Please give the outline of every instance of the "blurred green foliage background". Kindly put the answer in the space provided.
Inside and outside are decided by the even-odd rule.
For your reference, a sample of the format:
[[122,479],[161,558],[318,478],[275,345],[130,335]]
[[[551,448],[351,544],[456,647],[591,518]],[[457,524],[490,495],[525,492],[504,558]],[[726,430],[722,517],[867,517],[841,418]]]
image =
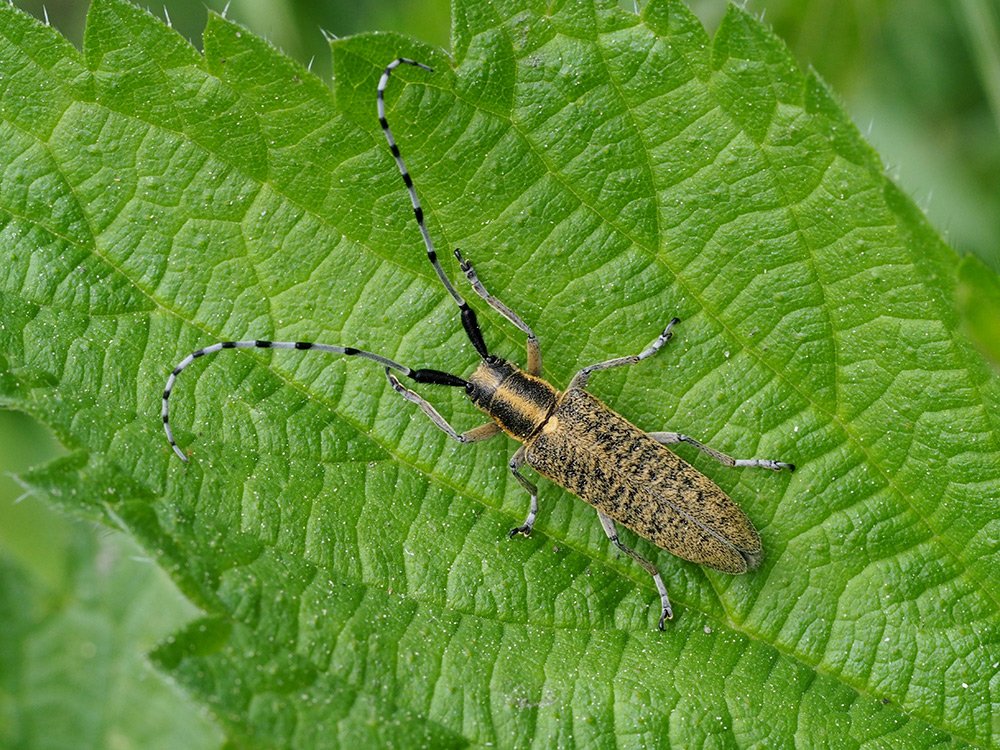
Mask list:
[[[762,16],[791,47],[802,65],[814,67],[839,95],[856,123],[882,156],[890,173],[927,213],[933,223],[959,253],[976,255],[1000,272],[1000,4],[995,0],[855,0],[748,0],[745,7]],[[0,564],[15,570],[37,594],[31,599],[32,617],[40,623],[76,604],[81,540],[97,538],[100,549],[114,548],[120,564],[146,565],[128,560],[136,552],[105,531],[63,516],[29,498],[18,503],[23,491],[10,475],[58,454],[58,446],[45,429],[24,415],[0,410]],[[366,3],[344,0],[231,0],[226,16],[246,25],[324,77],[330,74],[329,56],[322,31],[339,37],[366,30],[395,30],[447,48],[449,36],[449,0],[378,0]],[[50,22],[79,47],[82,43],[87,2],[80,0],[45,0],[14,0],[18,6]],[[158,0],[152,11],[167,14],[174,28],[198,46],[208,7],[222,13],[225,0]],[[726,0],[695,0],[690,4],[712,33],[725,11]],[[157,596],[172,598],[179,619],[186,611],[164,575],[147,584],[158,588]],[[180,623],[160,622],[160,638]],[[148,647],[150,634],[125,649]],[[217,736],[205,729],[206,747],[216,743]],[[132,659],[130,669],[149,670],[145,663]],[[182,703],[171,711],[195,711]],[[5,697],[0,693],[0,717],[4,712]],[[136,676],[136,681],[150,680],[149,674]],[[69,652],[67,660],[85,657]]]

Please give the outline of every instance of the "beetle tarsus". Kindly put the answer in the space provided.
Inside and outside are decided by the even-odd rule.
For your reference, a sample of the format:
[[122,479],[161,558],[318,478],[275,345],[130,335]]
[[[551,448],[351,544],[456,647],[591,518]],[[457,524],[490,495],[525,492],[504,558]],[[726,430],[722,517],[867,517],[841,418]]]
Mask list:
[[665,631],[665,620],[672,620],[673,616],[672,609],[667,607],[662,610],[661,616],[658,623],[658,629],[661,631]]

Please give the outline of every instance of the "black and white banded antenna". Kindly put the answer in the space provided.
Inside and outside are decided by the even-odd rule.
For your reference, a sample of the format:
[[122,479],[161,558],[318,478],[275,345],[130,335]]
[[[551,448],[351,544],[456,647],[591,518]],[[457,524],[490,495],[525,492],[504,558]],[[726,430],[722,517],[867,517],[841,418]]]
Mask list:
[[[227,349],[279,349],[305,351],[312,350],[370,360],[383,366],[391,386],[405,398],[415,403],[439,426],[457,439],[464,440],[452,430],[428,402],[402,386],[392,374],[393,370],[416,382],[468,388],[469,384],[464,378],[436,369],[413,369],[378,354],[353,347],[310,342],[269,341],[262,340],[224,341],[215,343],[190,353],[175,366],[168,377],[162,396],[162,420],[167,439],[172,449],[181,460],[187,462],[187,457],[176,441],[169,421],[169,400],[179,375],[197,359]],[[424,242],[428,257],[441,283],[459,307],[463,326],[473,346],[482,359],[489,356],[475,313],[456,290],[441,267],[424,220],[422,208],[411,178],[390,129],[385,115],[384,92],[393,70],[403,63],[431,71],[431,67],[407,58],[396,58],[384,69],[377,88],[377,108],[379,121],[409,193],[415,216]]]
[[402,64],[411,65],[433,73],[433,68],[408,58],[397,58],[386,67],[380,79],[377,89],[377,109],[379,121],[388,144],[409,194],[415,218],[420,230],[426,250],[427,256],[443,286],[459,307],[463,326],[478,354],[484,358],[488,356],[487,348],[484,341],[474,312],[455,288],[441,266],[431,237],[427,228],[423,210],[412,179],[390,128],[385,112],[384,93],[389,81],[392,71]]

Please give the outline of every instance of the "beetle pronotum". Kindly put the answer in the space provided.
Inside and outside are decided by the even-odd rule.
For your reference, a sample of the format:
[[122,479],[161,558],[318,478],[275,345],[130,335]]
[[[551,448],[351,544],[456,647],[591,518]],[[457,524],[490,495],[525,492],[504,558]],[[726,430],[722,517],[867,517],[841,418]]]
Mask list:
[[[757,567],[761,557],[760,537],[748,517],[718,486],[664,446],[684,442],[727,466],[794,470],[793,464],[764,459],[735,459],[681,433],[641,431],[585,390],[592,372],[633,364],[654,355],[669,341],[678,319],[674,318],[645,350],[638,354],[605,360],[579,370],[563,393],[541,378],[542,358],[538,340],[530,327],[514,312],[486,290],[470,263],[456,250],[459,266],[477,296],[527,336],[526,370],[488,352],[476,315],[452,284],[438,260],[415,188],[385,116],[384,93],[392,71],[402,63],[431,71],[431,67],[399,57],[386,67],[377,86],[377,109],[379,122],[407,189],[428,258],[440,282],[459,308],[462,325],[481,361],[469,379],[434,369],[412,369],[388,358],[353,347],[307,342],[282,342],[262,340],[223,341],[193,352],[179,362],[168,377],[162,396],[162,419],[168,442],[183,462],[189,460],[175,441],[169,420],[169,398],[178,375],[197,358],[226,349],[279,349],[312,350],[362,358],[381,364],[393,389],[424,412],[437,427],[459,443],[483,441],[503,431],[521,443],[509,463],[510,472],[530,495],[529,511],[523,523],[509,533],[530,535],[538,512],[537,487],[520,471],[525,464],[595,507],[602,527],[613,544],[651,574],[661,599],[660,630],[673,614],[667,591],[656,566],[620,541],[615,524],[619,522],[641,537],[682,558],[732,574],[740,574]],[[470,400],[493,420],[460,434],[424,398],[403,385],[394,372],[420,383],[464,388]]]

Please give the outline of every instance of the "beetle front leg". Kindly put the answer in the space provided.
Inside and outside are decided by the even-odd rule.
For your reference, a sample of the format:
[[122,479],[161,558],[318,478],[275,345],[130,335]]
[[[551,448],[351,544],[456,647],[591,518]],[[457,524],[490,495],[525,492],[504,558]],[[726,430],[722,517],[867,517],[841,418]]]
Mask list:
[[522,445],[513,455],[509,463],[509,467],[513,475],[518,481],[530,494],[530,505],[529,512],[523,524],[510,530],[507,536],[512,537],[520,533],[525,536],[529,536],[532,530],[538,512],[537,487],[519,472],[526,462],[526,451]]
[[689,436],[680,433],[668,432],[652,432],[648,435],[661,444],[668,445],[683,443],[691,445],[710,456],[725,466],[734,467],[751,467],[764,468],[775,471],[786,469],[794,472],[795,464],[773,460],[753,458],[749,459],[736,459],[712,448]]
[[393,389],[408,401],[417,405],[431,420],[434,424],[451,438],[461,443],[467,443],[483,441],[492,437],[500,432],[499,426],[492,422],[487,423],[459,434],[437,411],[429,402],[418,394],[404,386],[392,373],[390,369],[385,368],[386,375]]
[[464,274],[476,293],[498,312],[527,336],[526,348],[527,354],[527,370],[531,375],[540,376],[542,367],[541,352],[538,340],[532,329],[512,310],[502,302],[487,291],[478,277],[471,263],[463,258],[460,250],[456,249],[454,253]]
[[661,614],[658,624],[660,631],[665,630],[664,624],[667,619],[672,619],[673,614],[666,587],[658,570],[653,564],[625,545],[619,540],[618,533],[613,519],[598,510],[599,519],[606,534],[613,544],[622,552],[630,557],[642,566],[653,578],[661,599]]

